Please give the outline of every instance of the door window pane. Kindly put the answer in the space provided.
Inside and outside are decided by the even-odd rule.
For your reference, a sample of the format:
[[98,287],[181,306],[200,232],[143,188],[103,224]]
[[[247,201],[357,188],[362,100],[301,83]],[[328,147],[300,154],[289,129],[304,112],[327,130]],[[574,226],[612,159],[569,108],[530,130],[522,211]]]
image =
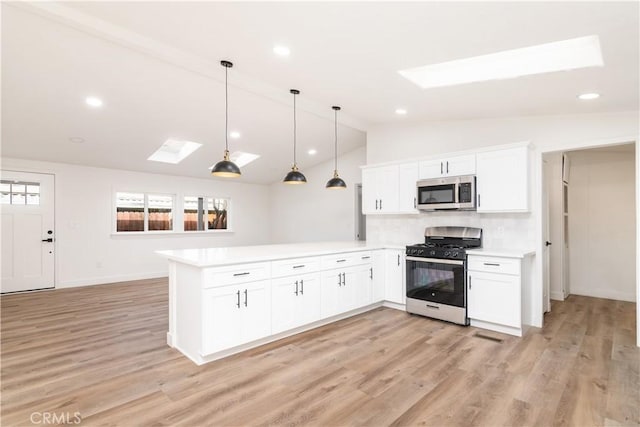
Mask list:
[[40,192],[40,183],[23,182],[6,180],[0,181],[0,204],[25,205],[40,205],[40,200],[39,194]]
[[172,225],[173,197],[165,195],[149,195],[148,199],[149,225],[148,230],[153,231],[163,230],[164,231],[172,230]]
[[144,210],[145,202],[143,193],[117,193],[116,198],[116,225],[116,230],[119,232],[144,231]]

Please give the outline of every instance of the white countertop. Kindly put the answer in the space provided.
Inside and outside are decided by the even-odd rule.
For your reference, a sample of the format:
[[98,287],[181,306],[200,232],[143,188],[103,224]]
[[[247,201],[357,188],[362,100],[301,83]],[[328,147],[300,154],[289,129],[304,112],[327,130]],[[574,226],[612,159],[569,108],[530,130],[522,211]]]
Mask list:
[[521,249],[503,248],[481,248],[477,249],[472,249],[465,251],[469,255],[476,255],[497,257],[516,258],[524,258],[535,254],[534,250]]
[[163,250],[155,253],[174,261],[198,267],[209,267],[270,261],[281,259],[328,255],[337,253],[341,253],[381,249],[397,249],[404,250],[406,246],[378,244],[369,244],[365,242],[353,241],[325,242],[288,244],[228,247],[193,249]]

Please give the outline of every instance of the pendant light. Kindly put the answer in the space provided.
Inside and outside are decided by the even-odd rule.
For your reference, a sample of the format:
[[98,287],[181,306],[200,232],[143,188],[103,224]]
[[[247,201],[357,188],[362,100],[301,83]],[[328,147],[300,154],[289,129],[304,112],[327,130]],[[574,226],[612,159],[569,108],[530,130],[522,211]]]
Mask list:
[[285,177],[283,181],[286,184],[305,184],[307,181],[305,176],[298,170],[296,162],[296,96],[301,92],[295,89],[291,89],[290,92],[293,96],[293,137],[293,164],[292,169]]
[[228,69],[234,65],[231,62],[223,60],[221,64],[225,69],[225,145],[224,158],[220,161],[212,168],[211,173],[214,176],[228,178],[233,178],[241,176],[241,172],[238,166],[230,160],[228,146]]
[[335,121],[335,147],[334,145],[335,153],[334,174],[332,178],[327,182],[326,187],[328,189],[346,189],[347,186],[344,180],[339,177],[337,167],[337,144],[338,140],[337,133],[337,113],[341,108],[338,106],[333,106],[332,108],[334,111]]

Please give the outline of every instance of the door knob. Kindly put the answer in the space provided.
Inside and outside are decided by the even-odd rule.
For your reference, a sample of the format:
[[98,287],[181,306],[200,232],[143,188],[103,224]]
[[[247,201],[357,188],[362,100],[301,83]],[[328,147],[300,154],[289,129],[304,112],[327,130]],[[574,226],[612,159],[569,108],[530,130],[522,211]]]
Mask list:
[[43,239],[42,242],[53,242],[53,238],[49,238],[47,239]]
[[547,247],[553,244],[549,241],[546,241],[545,243],[545,247],[546,245]]

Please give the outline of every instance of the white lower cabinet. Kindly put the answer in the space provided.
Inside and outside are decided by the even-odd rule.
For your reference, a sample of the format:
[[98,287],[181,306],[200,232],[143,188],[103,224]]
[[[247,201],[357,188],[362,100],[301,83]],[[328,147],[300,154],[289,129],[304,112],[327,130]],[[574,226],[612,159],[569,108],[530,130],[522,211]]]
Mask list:
[[473,255],[468,255],[468,275],[467,280],[468,316],[471,321],[471,325],[500,332],[521,336],[523,324],[522,296],[524,285],[523,277],[522,258],[508,258]]
[[384,298],[387,301],[398,304],[405,304],[406,299],[405,284],[405,258],[404,250],[387,249],[385,252],[385,274],[384,283],[385,287]]
[[215,287],[203,290],[202,311],[203,318],[202,337],[202,353],[208,354],[236,346],[265,337],[271,334],[271,302],[269,297],[270,285],[270,280],[264,280],[236,285]]
[[373,263],[371,267],[372,293],[372,302],[377,302],[385,300],[385,282],[386,250],[374,251],[373,259]]
[[321,288],[320,273],[310,273],[303,275],[273,279],[271,284],[272,288],[272,333],[275,334],[307,324],[315,322],[321,318]]
[[357,307],[358,303],[359,278],[356,267],[350,267],[345,269],[337,269],[323,272],[321,281],[322,285],[321,300],[321,317],[325,318],[349,311]]

